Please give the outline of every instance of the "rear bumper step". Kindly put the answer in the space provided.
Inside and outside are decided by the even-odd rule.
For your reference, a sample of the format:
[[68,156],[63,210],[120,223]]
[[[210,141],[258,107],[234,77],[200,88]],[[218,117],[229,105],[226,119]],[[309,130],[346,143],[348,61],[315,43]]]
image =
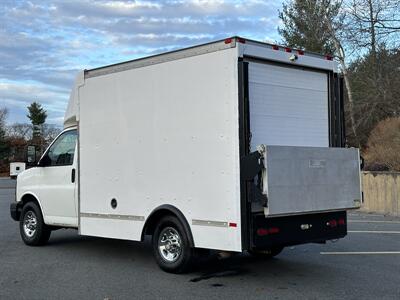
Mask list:
[[336,239],[345,237],[347,233],[347,220],[346,211],[340,211],[338,212],[323,213],[280,217],[267,218],[262,214],[253,215],[251,232],[252,240],[252,248],[257,249],[268,249],[274,246],[286,246],[309,243],[319,243],[328,240]]

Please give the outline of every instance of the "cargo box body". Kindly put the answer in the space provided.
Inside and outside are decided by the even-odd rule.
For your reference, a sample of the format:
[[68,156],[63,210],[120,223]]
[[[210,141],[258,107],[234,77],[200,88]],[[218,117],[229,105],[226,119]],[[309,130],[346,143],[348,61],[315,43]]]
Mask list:
[[[85,71],[78,76],[65,118],[65,126],[78,126],[78,213],[80,234],[141,241],[147,223],[153,213],[164,209],[176,212],[189,228],[195,247],[233,251],[240,251],[254,247],[260,240],[253,237],[254,227],[266,218],[340,211],[359,207],[360,195],[358,151],[354,149],[332,149],[344,146],[342,87],[336,68],[336,63],[321,56],[294,51],[290,52],[266,44],[238,38],[225,40],[152,57]],[[336,237],[333,230],[326,237],[324,231],[312,234],[313,241]],[[336,236],[343,236],[343,228]]]
[[[80,144],[80,234],[140,240],[145,221],[154,210],[163,205],[170,205],[178,209],[187,219],[197,247],[231,250],[241,250],[240,227],[240,193],[238,133],[237,56],[235,47],[229,49],[134,69],[88,78],[79,92],[80,100],[79,140]],[[116,199],[118,204],[114,210],[110,204],[111,199]],[[119,219],[102,216],[115,214],[123,217]],[[237,227],[222,226],[228,223],[236,223]]]

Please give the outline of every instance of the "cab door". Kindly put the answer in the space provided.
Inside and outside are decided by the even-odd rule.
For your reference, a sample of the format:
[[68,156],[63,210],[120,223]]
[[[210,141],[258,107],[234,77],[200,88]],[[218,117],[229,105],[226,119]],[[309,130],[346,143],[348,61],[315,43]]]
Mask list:
[[77,227],[78,225],[76,198],[76,171],[77,159],[75,154],[77,146],[77,129],[69,129],[60,134],[48,149],[41,159],[39,163],[40,170],[37,191],[37,195],[41,204],[46,224],[60,225],[64,226]]

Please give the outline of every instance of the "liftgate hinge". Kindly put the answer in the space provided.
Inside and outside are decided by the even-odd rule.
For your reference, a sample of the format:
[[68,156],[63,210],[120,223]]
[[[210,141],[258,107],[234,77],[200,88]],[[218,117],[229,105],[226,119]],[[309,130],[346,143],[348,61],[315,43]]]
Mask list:
[[241,159],[241,180],[248,182],[249,192],[249,202],[257,202],[261,203],[266,207],[268,199],[266,195],[261,192],[260,185],[255,184],[254,180],[257,175],[262,177],[262,172],[264,168],[264,160],[263,162],[265,151],[265,145],[261,145],[257,147],[257,151],[248,154]]
[[255,151],[241,158],[241,179],[247,181],[253,180],[255,176],[256,176],[261,172],[264,167],[264,165],[262,159],[262,155],[257,151]]

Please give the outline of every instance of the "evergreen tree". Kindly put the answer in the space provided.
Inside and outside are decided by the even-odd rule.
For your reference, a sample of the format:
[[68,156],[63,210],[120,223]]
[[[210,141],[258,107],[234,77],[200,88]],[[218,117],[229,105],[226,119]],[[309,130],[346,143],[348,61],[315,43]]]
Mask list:
[[283,4],[283,11],[279,11],[279,17],[283,23],[283,27],[277,29],[288,47],[298,48],[318,53],[334,54],[336,51],[334,44],[330,27],[334,19],[338,16],[341,3],[336,1],[326,0],[295,0]]
[[37,103],[38,102],[33,102],[27,107],[29,114],[26,116],[30,119],[33,126],[33,137],[34,139],[41,136],[41,130],[42,126],[45,122],[47,117],[47,112],[42,108],[41,104]]

